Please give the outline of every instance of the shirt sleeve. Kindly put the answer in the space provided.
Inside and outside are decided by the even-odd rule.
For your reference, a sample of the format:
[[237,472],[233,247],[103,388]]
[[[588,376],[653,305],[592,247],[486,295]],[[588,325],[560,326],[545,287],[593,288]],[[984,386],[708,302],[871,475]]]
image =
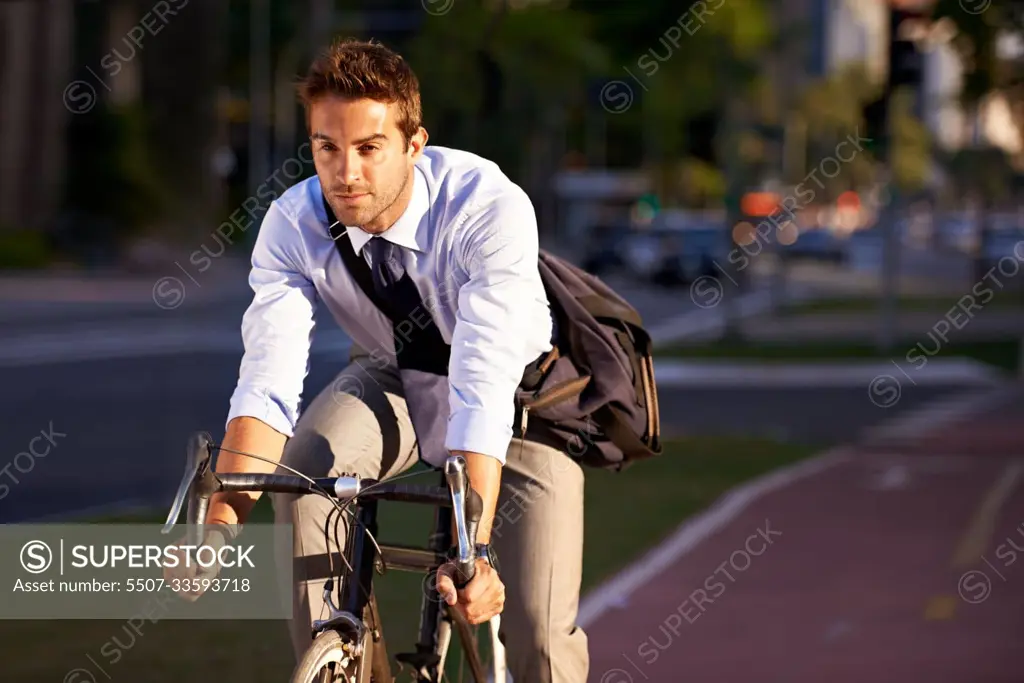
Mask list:
[[458,291],[458,305],[449,361],[450,413],[445,445],[448,450],[463,450],[493,457],[504,463],[512,432],[515,393],[522,379],[525,366],[550,347],[551,327],[550,311],[538,268],[539,246],[536,219],[532,204],[525,193],[512,191],[491,202],[488,207],[468,220],[459,245],[460,263],[468,278]]
[[309,369],[310,348],[314,331],[317,296],[314,284],[306,275],[304,248],[296,226],[275,201],[267,211],[254,245],[249,283],[255,295],[244,314],[241,329],[244,351],[240,366],[239,380],[231,398],[227,423],[238,416],[249,416],[260,420],[284,435],[291,437],[298,418],[303,383]]

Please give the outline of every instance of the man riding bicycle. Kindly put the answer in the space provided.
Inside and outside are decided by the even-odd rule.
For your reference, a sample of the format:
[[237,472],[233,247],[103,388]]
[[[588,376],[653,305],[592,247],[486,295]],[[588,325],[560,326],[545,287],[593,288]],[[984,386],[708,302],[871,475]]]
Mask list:
[[[484,503],[476,540],[481,546],[474,579],[456,591],[450,564],[439,572],[438,591],[475,625],[500,614],[510,673],[520,682],[583,682],[588,672],[587,637],[575,623],[580,590],[583,536],[583,471],[555,442],[514,436],[514,395],[527,370],[552,350],[556,327],[538,268],[538,231],[532,201],[495,164],[471,153],[426,144],[417,78],[402,57],[374,42],[343,41],[315,60],[300,86],[317,174],[291,188],[270,205],[256,240],[249,280],[255,295],[241,323],[245,350],[216,469],[223,472],[274,472],[275,466],[230,451],[253,452],[317,478],[351,473],[383,480],[423,460],[438,467],[449,453],[463,455],[472,485]],[[310,645],[310,622],[319,617],[329,552],[336,557],[345,546],[327,548],[323,527],[332,506],[324,497],[271,494],[277,522],[293,525],[296,580],[291,635],[297,656]],[[347,368],[300,413],[300,395],[308,366],[315,311],[323,304],[354,342]],[[244,524],[259,494],[223,493],[212,498],[207,523]],[[339,253],[352,248],[373,274],[371,297]],[[488,561],[492,546],[500,560],[501,575]]]

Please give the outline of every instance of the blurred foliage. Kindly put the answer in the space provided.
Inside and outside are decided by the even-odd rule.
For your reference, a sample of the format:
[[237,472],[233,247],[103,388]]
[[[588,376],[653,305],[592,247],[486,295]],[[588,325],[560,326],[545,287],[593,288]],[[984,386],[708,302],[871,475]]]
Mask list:
[[45,234],[37,230],[22,230],[12,229],[5,226],[0,226],[0,269],[31,269],[45,266],[51,258],[51,247]]
[[694,139],[686,124],[720,108],[726,97],[745,88],[757,75],[762,53],[773,37],[766,2],[759,0],[699,4],[705,12],[687,10],[688,4],[658,0],[645,3],[643,13],[629,5],[580,0],[567,9],[538,4],[524,9],[502,9],[496,4],[457,3],[445,16],[428,18],[408,53],[424,85],[424,114],[445,144],[467,145],[515,170],[515,160],[524,150],[522,137],[510,133],[542,124],[555,108],[567,107],[570,122],[582,123],[580,113],[585,106],[597,107],[602,83],[620,79],[632,89],[633,99],[626,111],[607,116],[607,166],[620,167],[665,163],[667,173],[696,148],[707,146],[707,139]]
[[977,102],[992,91],[1004,91],[1011,88],[1019,93],[1023,78],[1020,60],[1000,60],[997,51],[997,39],[1002,32],[1024,32],[1024,0],[993,0],[980,12],[966,11],[962,0],[936,0],[931,15],[933,21],[943,20],[955,24],[957,31],[953,39],[953,46],[964,60],[964,86],[962,94],[965,102]]
[[[588,0],[518,3],[495,0],[456,0],[443,16],[430,15],[416,0],[269,0],[276,156],[304,139],[301,110],[280,103],[294,96],[290,76],[302,73],[317,47],[315,35],[374,37],[404,53],[421,80],[425,121],[433,144],[467,148],[493,160],[530,191],[549,191],[548,178],[570,158],[584,157],[610,168],[644,168],[651,173],[665,206],[717,207],[739,189],[778,174],[784,153],[801,158],[802,173],[810,173],[844,141],[865,137],[864,107],[882,92],[861,67],[850,67],[816,80],[807,71],[816,26],[779,0],[647,0],[642,3]],[[237,196],[248,196],[247,106],[220,132],[211,113],[217,88],[224,87],[242,102],[249,96],[252,3],[244,0],[192,2],[140,53],[146,79],[135,107],[98,109],[70,120],[66,208],[87,220],[69,222],[61,237],[121,240],[158,222],[165,209],[203,234],[210,233],[199,214],[233,210]],[[1024,67],[995,59],[999,31],[1023,25],[1024,0],[994,0],[986,11],[970,15],[957,0],[938,0],[932,17],[956,24],[955,48],[967,61],[965,102],[976,103],[993,90],[1010,95],[1019,121],[1024,122]],[[927,129],[912,115],[909,101],[901,93],[893,103],[893,181],[904,191],[925,188],[934,151]],[[76,10],[75,64],[92,64],[117,41],[108,35],[104,3],[86,3]],[[877,166],[873,141],[830,178],[819,172],[822,199],[874,184]],[[204,167],[217,144],[232,144],[239,164],[223,192],[204,195],[204,188],[216,182]],[[619,80],[632,90],[633,99],[623,112],[609,112],[599,99],[603,85]],[[989,161],[937,157],[984,186],[1002,182],[1003,175],[975,171]],[[337,22],[331,28],[313,24],[312,9],[332,4]],[[793,123],[801,131],[796,153],[787,148],[780,131]],[[152,8],[143,0],[131,0],[141,15]],[[226,205],[210,211],[214,200]]]
[[593,38],[590,17],[571,10],[554,10],[544,7],[502,12],[471,3],[456,2],[451,12],[440,17],[429,17],[409,46],[407,55],[421,81],[425,124],[435,135],[433,142],[447,146],[466,146],[514,170],[524,147],[523,133],[536,126],[553,107],[583,98],[586,79],[608,69],[608,54]]
[[991,146],[976,148],[967,148],[954,151],[944,156],[944,163],[966,195],[986,203],[997,203],[1010,198],[1016,175],[1009,156],[1000,148]]
[[965,12],[962,0],[936,0],[931,16],[933,20],[951,23],[956,28],[951,44],[964,62],[963,89],[960,98],[969,113],[995,92],[1006,98],[1017,129],[1024,137],[1024,54],[1019,53],[1009,58],[1000,58],[998,43],[1001,36],[1016,34],[1019,40],[1024,36],[1024,0],[994,0],[980,13]]
[[891,161],[893,182],[898,189],[910,193],[924,189],[928,182],[931,170],[933,145],[931,132],[913,113],[913,93],[905,90],[896,92],[891,102],[892,130],[892,156]]

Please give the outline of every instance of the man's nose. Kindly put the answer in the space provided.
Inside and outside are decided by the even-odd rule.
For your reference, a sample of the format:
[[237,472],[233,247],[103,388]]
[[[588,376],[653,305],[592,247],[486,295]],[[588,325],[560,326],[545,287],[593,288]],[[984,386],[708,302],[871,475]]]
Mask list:
[[346,154],[342,157],[338,171],[340,181],[347,185],[355,185],[361,180],[361,164],[357,153],[353,151]]

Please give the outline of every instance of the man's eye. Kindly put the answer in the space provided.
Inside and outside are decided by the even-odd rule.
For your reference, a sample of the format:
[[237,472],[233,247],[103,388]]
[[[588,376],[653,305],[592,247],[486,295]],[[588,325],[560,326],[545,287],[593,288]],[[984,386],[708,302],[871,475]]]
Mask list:
[[373,153],[379,150],[379,147],[372,145],[365,145],[360,148],[360,152],[367,153]]
[[332,152],[336,150],[336,148],[333,144],[325,143],[320,146],[320,151],[327,152]]

